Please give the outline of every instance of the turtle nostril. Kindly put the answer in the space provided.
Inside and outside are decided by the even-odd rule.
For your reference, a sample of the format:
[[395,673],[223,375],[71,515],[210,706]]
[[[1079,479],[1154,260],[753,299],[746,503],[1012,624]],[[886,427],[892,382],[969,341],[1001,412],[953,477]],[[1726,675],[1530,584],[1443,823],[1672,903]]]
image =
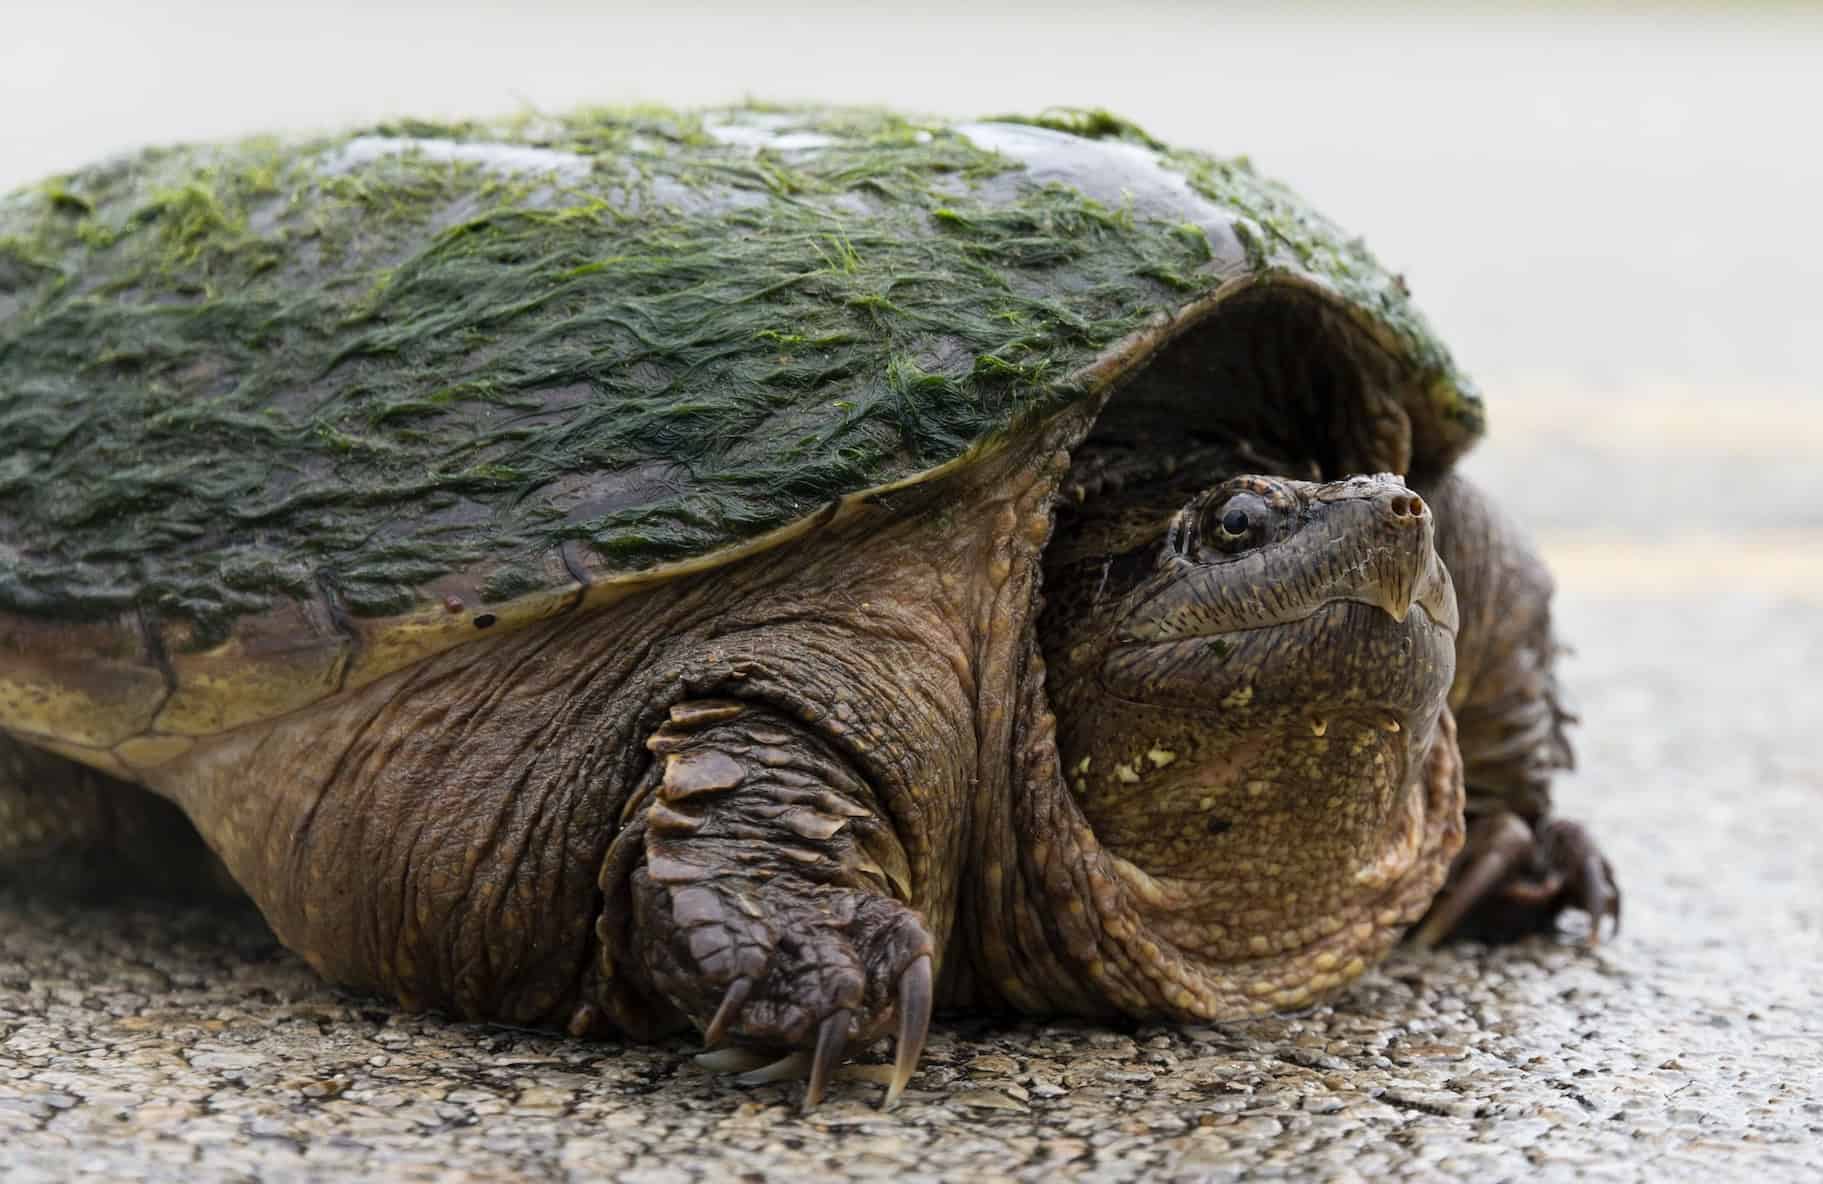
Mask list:
[[1387,509],[1394,518],[1402,519],[1423,517],[1425,507],[1421,499],[1414,495],[1399,494],[1388,499],[1386,503]]

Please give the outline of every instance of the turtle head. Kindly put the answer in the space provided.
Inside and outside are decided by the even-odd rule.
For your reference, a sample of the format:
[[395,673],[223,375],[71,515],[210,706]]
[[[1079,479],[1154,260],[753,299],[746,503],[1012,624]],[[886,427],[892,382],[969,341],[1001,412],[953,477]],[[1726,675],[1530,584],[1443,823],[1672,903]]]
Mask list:
[[1096,637],[1101,683],[1121,699],[1224,713],[1230,700],[1307,706],[1335,694],[1409,716],[1434,715],[1440,702],[1435,672],[1420,668],[1425,658],[1443,663],[1447,688],[1458,614],[1449,576],[1435,549],[1435,522],[1423,500],[1395,476],[1382,475],[1322,484],[1259,476],[1236,477],[1198,495],[1171,516],[1156,544],[1119,558],[1128,580],[1117,597],[1090,608],[1086,626]]
[[1238,476],[1200,493],[1138,536],[1144,541],[1123,553],[1082,557],[1047,577],[1052,606],[1045,619],[1045,642],[1056,682],[1086,683],[1118,700],[1204,716],[1212,727],[1227,727],[1267,710],[1312,708],[1328,700],[1391,711],[1404,724],[1435,716],[1450,680],[1458,612],[1448,572],[1437,553],[1435,522],[1423,500],[1395,476],[1380,475],[1322,484],[1263,476]]
[[1436,891],[1460,833],[1460,782],[1445,704],[1455,668],[1456,601],[1426,502],[1397,478],[1381,474],[1324,484],[1250,475],[1227,480],[1157,514],[1152,529],[1117,534],[1140,545],[1096,558],[1070,543],[1071,562],[1048,568],[1043,636],[1063,774],[1113,873],[1126,882],[1127,924],[1187,960],[1161,992],[1169,1009],[1205,1017],[1242,1015],[1301,1003],[1377,958]]

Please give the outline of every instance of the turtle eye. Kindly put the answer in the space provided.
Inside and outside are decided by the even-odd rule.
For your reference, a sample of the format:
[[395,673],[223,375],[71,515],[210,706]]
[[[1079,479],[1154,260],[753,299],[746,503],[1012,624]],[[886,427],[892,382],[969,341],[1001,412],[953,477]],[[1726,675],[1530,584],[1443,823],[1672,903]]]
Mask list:
[[1250,491],[1242,491],[1211,507],[1204,520],[1200,542],[1225,554],[1236,554],[1258,545],[1266,540],[1273,510],[1262,497]]

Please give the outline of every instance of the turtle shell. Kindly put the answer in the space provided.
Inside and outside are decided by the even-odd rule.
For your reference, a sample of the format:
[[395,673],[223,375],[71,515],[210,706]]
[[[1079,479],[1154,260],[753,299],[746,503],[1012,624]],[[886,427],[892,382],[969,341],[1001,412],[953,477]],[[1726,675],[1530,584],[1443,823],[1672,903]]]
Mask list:
[[1291,294],[1347,324],[1395,370],[1415,464],[1448,465],[1481,430],[1481,403],[1410,305],[1402,281],[1247,162],[1170,148],[1102,112],[950,124],[871,111],[747,108],[712,112],[592,111],[487,124],[402,123],[323,139],[145,150],[0,198],[0,728],[127,777],[183,753],[196,738],[301,707],[455,646],[780,544],[879,492],[929,479],[1123,385],[1167,344],[1241,296]]

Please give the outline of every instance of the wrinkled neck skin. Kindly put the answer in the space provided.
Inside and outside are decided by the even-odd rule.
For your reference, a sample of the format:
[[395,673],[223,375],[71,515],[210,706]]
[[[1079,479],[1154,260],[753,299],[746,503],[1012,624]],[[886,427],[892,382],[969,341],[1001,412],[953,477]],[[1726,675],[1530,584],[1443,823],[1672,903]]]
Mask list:
[[1174,532],[1171,515],[1184,481],[1122,490],[1110,505],[1062,517],[1045,566],[1045,611],[1038,625],[1047,702],[1028,692],[1029,730],[1020,750],[1024,833],[1042,835],[1024,865],[1032,941],[995,976],[1008,1001],[1030,1009],[1106,1010],[1189,1019],[1232,1019],[1310,1004],[1361,974],[1425,911],[1461,841],[1462,779],[1445,699],[1454,667],[1454,597],[1431,547],[1429,522],[1404,576],[1386,566],[1404,537],[1383,531],[1358,483],[1296,486],[1311,500],[1288,511],[1284,545],[1204,565]]

